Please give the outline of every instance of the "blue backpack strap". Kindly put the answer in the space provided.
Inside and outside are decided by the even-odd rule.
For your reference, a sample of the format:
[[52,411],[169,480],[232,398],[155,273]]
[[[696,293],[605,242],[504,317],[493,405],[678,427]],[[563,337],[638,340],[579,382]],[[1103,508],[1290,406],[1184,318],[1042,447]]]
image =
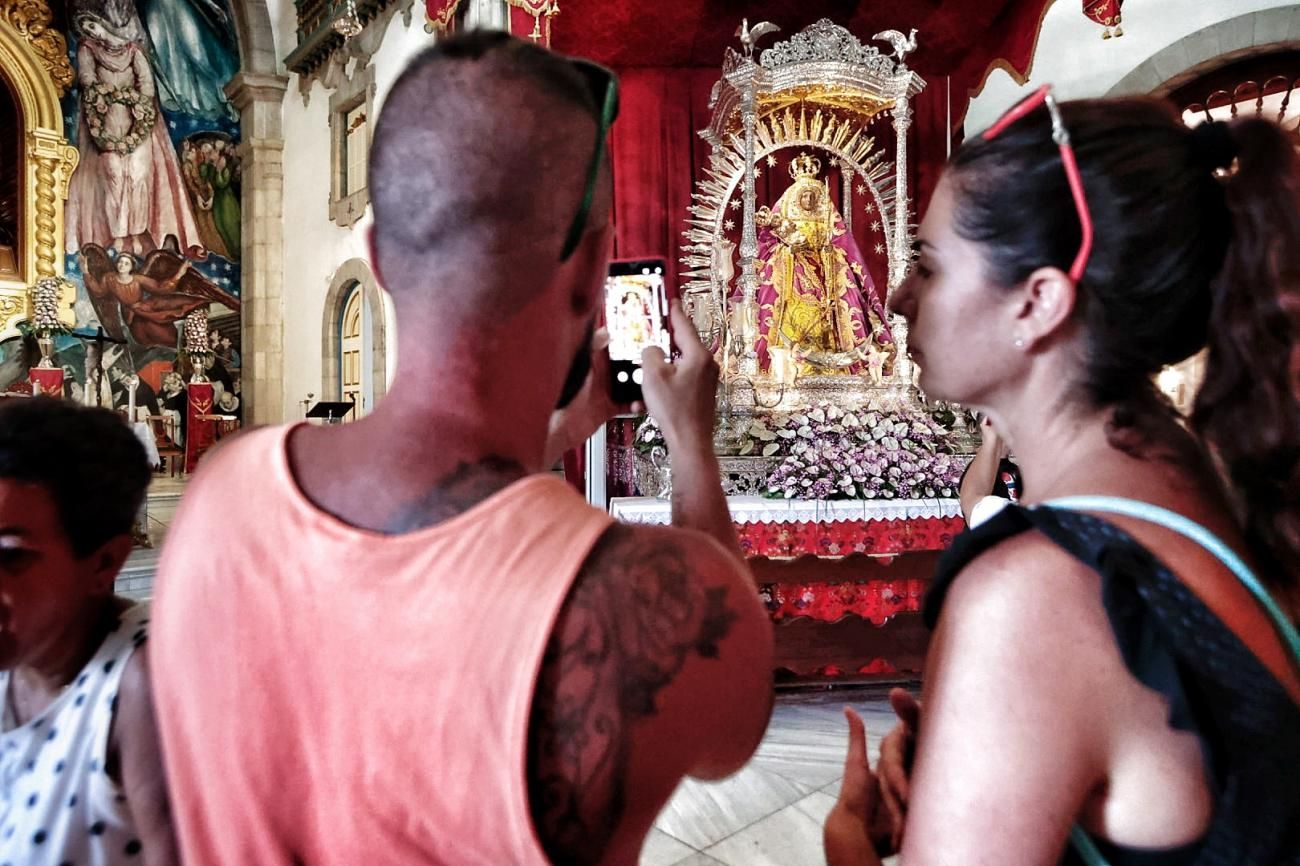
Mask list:
[[1156,523],[1180,534],[1199,544],[1217,557],[1253,595],[1270,619],[1290,654],[1293,665],[1300,669],[1300,634],[1285,612],[1242,559],[1220,539],[1203,526],[1173,511],[1142,501],[1110,496],[1072,496],[1050,500],[1041,504],[1049,507],[1115,513]]
[[1092,838],[1080,827],[1076,824],[1071,829],[1070,840],[1083,863],[1087,866],[1109,866],[1107,861]]

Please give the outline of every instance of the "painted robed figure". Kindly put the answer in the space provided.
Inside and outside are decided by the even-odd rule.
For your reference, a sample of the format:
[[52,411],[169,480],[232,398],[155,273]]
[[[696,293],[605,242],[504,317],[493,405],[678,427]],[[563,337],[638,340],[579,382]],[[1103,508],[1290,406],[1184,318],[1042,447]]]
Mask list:
[[[760,284],[757,292],[759,333],[755,346],[762,370],[770,369],[769,346],[791,348],[801,374],[862,373],[872,352],[892,357],[892,342],[882,301],[866,268],[862,254],[819,177],[821,166],[819,159],[803,153],[791,161],[789,170],[793,181],[772,208],[761,207],[755,216],[758,243],[757,264]],[[825,363],[826,354],[846,357],[843,364]],[[823,364],[808,358],[809,352],[821,357]]]

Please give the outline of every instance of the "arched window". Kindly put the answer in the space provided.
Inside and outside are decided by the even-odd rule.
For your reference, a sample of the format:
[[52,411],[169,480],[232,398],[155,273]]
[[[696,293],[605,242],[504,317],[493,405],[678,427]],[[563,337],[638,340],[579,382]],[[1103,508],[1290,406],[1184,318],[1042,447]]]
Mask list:
[[371,409],[374,403],[373,382],[369,360],[372,349],[369,344],[371,314],[365,296],[365,292],[360,283],[354,283],[346,296],[340,322],[340,392],[342,400],[354,402],[356,408],[350,417],[354,420]]
[[321,399],[329,401],[353,401],[357,407],[348,419],[353,421],[373,410],[386,391],[386,330],[384,298],[366,262],[353,258],[341,265],[334,275],[325,301],[322,338],[322,378]]

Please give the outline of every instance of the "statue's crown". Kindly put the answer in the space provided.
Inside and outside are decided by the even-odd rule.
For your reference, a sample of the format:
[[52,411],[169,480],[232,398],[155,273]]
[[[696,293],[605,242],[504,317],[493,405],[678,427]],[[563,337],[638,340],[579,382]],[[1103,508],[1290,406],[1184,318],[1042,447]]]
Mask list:
[[789,168],[789,172],[792,178],[798,179],[804,177],[811,177],[816,178],[821,172],[821,163],[819,159],[804,153],[792,159]]

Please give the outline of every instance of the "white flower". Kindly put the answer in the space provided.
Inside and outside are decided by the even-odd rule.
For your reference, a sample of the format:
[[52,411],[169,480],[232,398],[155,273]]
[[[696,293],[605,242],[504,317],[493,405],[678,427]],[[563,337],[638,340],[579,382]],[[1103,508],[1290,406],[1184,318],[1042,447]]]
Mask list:
[[808,418],[818,423],[824,423],[826,420],[826,413],[819,408],[815,408],[807,413]]
[[811,427],[806,424],[797,429],[797,435],[806,438],[812,438],[813,434]]
[[752,440],[747,440],[739,450],[738,454],[742,456],[750,454],[754,450],[755,442]]
[[780,448],[779,444],[774,442],[770,442],[763,447],[762,452],[762,456],[769,457],[776,453]]

